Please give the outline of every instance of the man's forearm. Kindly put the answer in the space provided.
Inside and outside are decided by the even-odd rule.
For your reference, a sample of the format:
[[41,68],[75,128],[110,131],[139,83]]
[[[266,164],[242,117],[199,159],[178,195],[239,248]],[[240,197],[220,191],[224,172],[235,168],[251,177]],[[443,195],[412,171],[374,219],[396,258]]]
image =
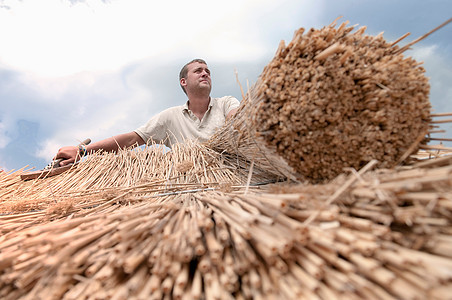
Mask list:
[[228,120],[235,115],[235,114],[238,110],[238,108],[234,108],[236,109],[232,109],[227,115],[226,120]]
[[86,147],[87,152],[94,152],[100,150],[107,152],[115,152],[119,149],[129,148],[129,147],[142,145],[144,142],[139,135],[134,132],[130,132],[128,133],[122,134],[105,139],[91,144]]
[[[86,146],[86,152],[88,153],[97,151],[114,152],[121,148],[122,149],[127,148],[132,146],[136,146],[144,144],[143,140],[137,133],[133,132],[122,134],[109,138],[102,140]],[[75,146],[67,146],[60,148],[54,159],[61,159],[60,165],[63,166],[74,162],[80,159],[79,147]]]

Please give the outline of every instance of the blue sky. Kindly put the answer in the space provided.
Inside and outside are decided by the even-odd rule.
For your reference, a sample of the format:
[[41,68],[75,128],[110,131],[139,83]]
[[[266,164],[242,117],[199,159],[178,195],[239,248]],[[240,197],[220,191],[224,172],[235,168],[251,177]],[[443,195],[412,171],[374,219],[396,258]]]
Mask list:
[[[241,99],[240,89],[235,76],[237,70],[241,84],[245,87],[254,83],[264,67],[272,58],[280,40],[290,41],[297,28],[320,28],[329,24],[338,16],[360,26],[367,26],[367,33],[375,35],[383,31],[386,39],[391,42],[406,33],[412,33],[400,45],[411,41],[452,17],[452,2],[448,0],[381,1],[351,0],[331,1],[285,0],[276,1],[264,0],[195,1],[97,0],[78,1],[74,0],[0,0],[0,168],[7,170],[18,169],[27,165],[40,169],[45,166],[61,146],[74,145],[87,137],[97,140],[133,130],[163,109],[184,103],[186,99],[178,84],[178,72],[184,63],[194,58],[206,58],[212,71],[213,85],[212,96],[232,95]],[[431,84],[431,101],[435,112],[452,112],[452,23],[414,46],[406,54],[423,62]],[[450,125],[446,125],[447,134],[452,137]]]

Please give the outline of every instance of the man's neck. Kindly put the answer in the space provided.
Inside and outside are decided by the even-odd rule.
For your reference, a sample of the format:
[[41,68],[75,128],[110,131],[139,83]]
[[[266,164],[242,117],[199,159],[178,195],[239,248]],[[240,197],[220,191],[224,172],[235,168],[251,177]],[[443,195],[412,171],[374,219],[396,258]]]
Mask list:
[[205,96],[193,95],[189,95],[189,99],[188,104],[189,109],[201,120],[208,109],[210,101],[210,97],[209,95]]

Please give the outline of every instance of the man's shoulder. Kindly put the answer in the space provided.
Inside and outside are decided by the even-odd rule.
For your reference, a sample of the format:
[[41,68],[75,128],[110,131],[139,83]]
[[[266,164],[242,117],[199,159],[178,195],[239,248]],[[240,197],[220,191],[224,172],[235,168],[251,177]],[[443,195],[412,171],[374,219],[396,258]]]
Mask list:
[[213,98],[215,101],[224,102],[237,100],[238,101],[235,97],[231,96],[222,96],[224,97],[219,97]]
[[231,96],[222,96],[224,97],[214,98],[213,97],[214,102],[215,102],[220,105],[238,105],[239,103],[239,102],[235,97]]
[[152,118],[159,121],[157,122],[165,122],[169,120],[173,120],[180,114],[182,114],[183,109],[183,105],[179,106],[173,106],[165,109],[161,111]]

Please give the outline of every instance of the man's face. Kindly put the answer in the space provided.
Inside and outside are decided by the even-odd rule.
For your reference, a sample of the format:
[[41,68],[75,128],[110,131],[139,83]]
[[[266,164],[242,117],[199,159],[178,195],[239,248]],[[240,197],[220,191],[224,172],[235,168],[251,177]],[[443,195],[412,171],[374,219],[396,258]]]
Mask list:
[[210,71],[206,65],[198,62],[194,62],[188,66],[188,70],[186,78],[181,78],[181,83],[187,91],[192,91],[198,89],[206,89],[210,94],[211,86],[211,80]]

